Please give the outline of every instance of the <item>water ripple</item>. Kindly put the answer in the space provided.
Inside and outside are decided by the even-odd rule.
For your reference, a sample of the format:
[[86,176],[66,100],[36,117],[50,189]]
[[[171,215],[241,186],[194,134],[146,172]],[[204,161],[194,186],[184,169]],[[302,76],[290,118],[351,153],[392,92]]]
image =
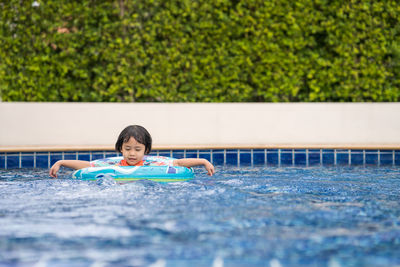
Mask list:
[[220,167],[214,177],[208,177],[201,171],[191,182],[161,183],[149,181],[138,181],[121,185],[108,176],[95,181],[82,181],[69,179],[71,172],[63,169],[59,179],[48,179],[47,170],[0,170],[0,266],[186,266],[190,264],[201,266],[265,266],[266,262],[271,266],[389,266],[400,265],[400,168],[281,168],[253,167],[243,168]]

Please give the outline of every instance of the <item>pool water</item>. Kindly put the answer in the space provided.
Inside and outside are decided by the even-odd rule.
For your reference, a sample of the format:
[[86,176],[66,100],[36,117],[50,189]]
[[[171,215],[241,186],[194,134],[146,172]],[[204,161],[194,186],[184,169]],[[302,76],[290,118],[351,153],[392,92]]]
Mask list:
[[63,169],[58,180],[49,178],[46,169],[0,170],[0,266],[215,266],[326,266],[330,267],[347,266],[391,266],[400,265],[400,168],[356,167],[275,168],[267,167],[218,167],[216,175],[208,178],[203,169],[195,169],[196,177],[192,181],[164,184],[148,181],[141,181],[120,185],[108,178],[90,182],[69,179],[71,171]]

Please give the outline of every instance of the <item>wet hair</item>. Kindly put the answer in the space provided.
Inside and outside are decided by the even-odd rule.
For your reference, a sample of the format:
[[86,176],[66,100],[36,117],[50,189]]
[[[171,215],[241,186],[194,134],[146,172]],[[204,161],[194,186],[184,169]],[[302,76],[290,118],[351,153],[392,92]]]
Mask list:
[[115,145],[115,147],[116,151],[121,152],[122,152],[122,144],[128,142],[131,137],[132,137],[139,143],[145,145],[145,154],[149,154],[151,151],[152,144],[152,140],[151,136],[147,130],[143,127],[138,125],[130,125],[125,128],[120,134]]

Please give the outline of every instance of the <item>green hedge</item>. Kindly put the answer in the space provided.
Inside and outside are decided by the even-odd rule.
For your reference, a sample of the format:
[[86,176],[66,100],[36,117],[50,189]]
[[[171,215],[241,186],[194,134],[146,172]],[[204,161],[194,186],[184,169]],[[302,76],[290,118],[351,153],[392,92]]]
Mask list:
[[400,101],[400,5],[394,0],[296,0],[204,0],[200,1],[192,0],[102,0],[63,1],[49,0],[9,0],[0,2],[0,92],[3,101],[49,101],[196,102],[237,102],[336,101]]

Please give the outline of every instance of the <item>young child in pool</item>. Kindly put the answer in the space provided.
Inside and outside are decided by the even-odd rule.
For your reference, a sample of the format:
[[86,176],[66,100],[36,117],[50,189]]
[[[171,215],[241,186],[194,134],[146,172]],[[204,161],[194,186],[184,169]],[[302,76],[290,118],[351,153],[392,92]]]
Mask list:
[[101,160],[89,162],[90,161],[72,160],[59,160],[50,168],[49,175],[52,177],[57,177],[57,173],[61,166],[76,169],[80,169],[88,167],[95,167],[112,165],[125,166],[141,166],[145,165],[156,166],[165,165],[191,167],[203,165],[207,171],[208,176],[212,176],[215,172],[214,167],[207,159],[189,158],[176,159],[157,156],[148,156],[151,150],[152,144],[152,137],[144,127],[137,125],[132,125],[127,127],[121,132],[115,145],[115,149],[122,154],[123,158],[120,162],[107,162],[107,160]]

